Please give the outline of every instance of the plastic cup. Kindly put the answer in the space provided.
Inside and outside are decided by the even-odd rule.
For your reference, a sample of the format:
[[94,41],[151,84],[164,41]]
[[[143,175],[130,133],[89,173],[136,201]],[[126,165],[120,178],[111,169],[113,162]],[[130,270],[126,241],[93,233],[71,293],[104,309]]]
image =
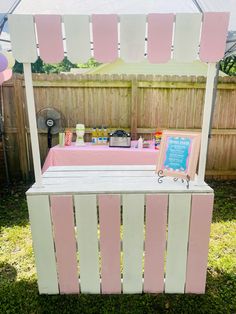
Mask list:
[[63,132],[64,133],[59,133],[59,145],[60,147],[64,147],[65,145],[65,133]]

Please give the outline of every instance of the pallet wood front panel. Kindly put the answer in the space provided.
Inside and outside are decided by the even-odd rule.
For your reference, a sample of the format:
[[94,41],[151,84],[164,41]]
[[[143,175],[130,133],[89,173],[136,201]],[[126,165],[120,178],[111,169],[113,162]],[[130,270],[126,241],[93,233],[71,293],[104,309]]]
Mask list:
[[[122,194],[54,195],[41,195],[27,196],[28,203],[37,270],[38,278],[39,292],[44,294],[65,293],[126,293],[204,293],[206,280],[207,258],[213,200],[213,194],[209,193],[139,194]],[[50,206],[52,215],[50,216]]]

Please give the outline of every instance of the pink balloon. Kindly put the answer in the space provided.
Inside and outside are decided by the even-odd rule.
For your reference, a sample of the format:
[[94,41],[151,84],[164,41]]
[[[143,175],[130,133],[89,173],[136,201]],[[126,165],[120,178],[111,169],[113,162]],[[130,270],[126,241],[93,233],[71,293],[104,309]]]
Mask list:
[[8,60],[6,56],[4,54],[0,53],[0,72],[5,71],[3,70],[7,69],[8,65]]
[[6,69],[6,70],[0,73],[0,84],[1,86],[4,82],[9,80],[12,76],[12,70],[10,69]]

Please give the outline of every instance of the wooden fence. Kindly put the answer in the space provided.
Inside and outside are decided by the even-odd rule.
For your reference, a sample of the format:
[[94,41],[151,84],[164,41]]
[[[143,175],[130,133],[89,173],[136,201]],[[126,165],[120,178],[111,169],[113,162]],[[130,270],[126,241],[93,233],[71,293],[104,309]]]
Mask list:
[[[129,130],[134,138],[141,134],[146,138],[150,138],[156,128],[165,129],[179,129],[199,131],[201,127],[205,88],[205,77],[156,76],[108,75],[78,75],[66,74],[56,75],[34,74],[33,79],[35,99],[37,112],[45,107],[51,107],[61,112],[65,119],[65,127],[73,127],[80,122],[86,124],[86,140],[90,139],[92,127],[102,125],[112,128],[124,128]],[[236,78],[225,77],[219,79],[216,103],[213,119],[212,129],[207,162],[207,175],[229,179],[236,178]],[[10,173],[11,177],[19,177],[28,178],[32,173],[32,160],[28,124],[25,107],[26,106],[24,80],[22,75],[14,75],[13,79],[4,84],[2,91],[2,95],[5,123],[5,135]],[[47,137],[45,132],[39,132],[41,158],[43,163],[47,152]],[[57,143],[59,137],[53,136],[53,145]]]

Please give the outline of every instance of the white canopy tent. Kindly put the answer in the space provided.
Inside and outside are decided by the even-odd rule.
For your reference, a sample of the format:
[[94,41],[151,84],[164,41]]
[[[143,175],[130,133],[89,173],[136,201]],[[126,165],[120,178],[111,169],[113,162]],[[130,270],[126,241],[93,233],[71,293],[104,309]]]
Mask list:
[[111,13],[122,14],[143,14],[159,12],[162,13],[176,13],[219,12],[230,12],[229,30],[225,56],[235,54],[236,50],[236,9],[235,0],[183,0],[170,0],[166,1],[160,0],[150,0],[146,1],[138,0],[131,0],[127,1],[123,0],[118,1],[114,0],[99,0],[95,1],[89,0],[69,0],[65,1],[61,0],[53,0],[49,1],[45,0],[41,0],[36,2],[33,0],[5,0],[0,2],[0,44],[7,49],[10,50],[8,29],[6,24],[1,36],[1,26],[8,20],[4,18],[10,13],[21,14],[86,14],[88,15],[96,13],[111,14]]
[[[96,59],[102,62],[112,62],[119,56],[126,61],[130,62],[142,59],[146,51],[148,60],[152,63],[165,63],[170,59],[192,61],[200,57],[201,61],[208,62],[208,70],[202,128],[202,132],[198,179],[201,184],[204,180],[208,141],[214,85],[214,81],[216,74],[216,64],[224,55],[229,19],[229,13],[207,13],[203,15],[199,13],[161,14],[111,14],[100,14],[101,10],[97,7],[99,13],[91,16],[87,15],[31,15],[13,14],[9,16],[9,23],[13,53],[17,61],[22,62],[24,66],[27,102],[35,175],[36,185],[41,186],[42,184],[40,159],[36,121],[31,68],[31,63],[36,61],[38,55],[46,62],[56,63],[64,58],[63,38],[65,35],[67,55],[69,59],[73,61],[82,59],[87,60],[91,57],[92,50]],[[110,2],[110,9],[115,10],[115,1],[99,1],[104,7],[108,7]],[[118,12],[125,10],[125,4],[122,0],[119,5]],[[156,1],[150,1],[147,9],[152,10]],[[93,40],[93,46],[89,45]],[[23,9],[19,5],[19,10]],[[190,4],[189,0],[185,2]]]

